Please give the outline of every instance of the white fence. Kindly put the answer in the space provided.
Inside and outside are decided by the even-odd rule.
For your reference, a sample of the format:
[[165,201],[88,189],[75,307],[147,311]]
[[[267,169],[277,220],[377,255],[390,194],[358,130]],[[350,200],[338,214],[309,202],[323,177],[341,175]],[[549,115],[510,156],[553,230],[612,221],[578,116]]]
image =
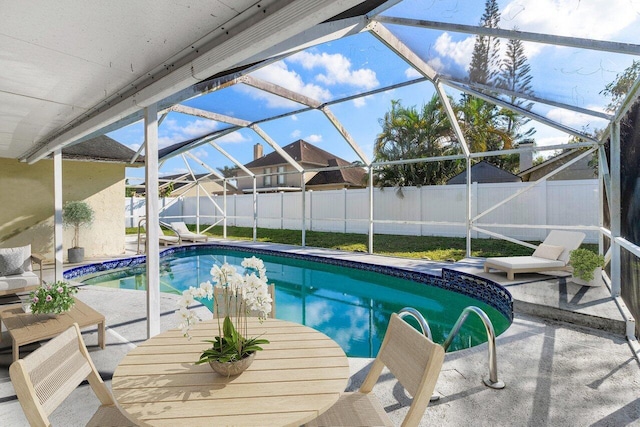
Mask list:
[[[577,180],[573,181],[546,181],[473,221],[475,226],[522,240],[544,240],[548,231],[543,228],[533,228],[525,226],[598,226],[598,180]],[[373,202],[374,234],[427,235],[465,237],[466,185],[445,185],[440,186],[407,187],[403,189],[403,197],[399,196],[394,188],[374,189]],[[306,230],[367,234],[369,225],[369,189],[310,191],[306,193]],[[302,204],[300,192],[257,194],[257,227],[268,228],[302,229]],[[530,184],[530,183],[472,184],[472,219]],[[253,194],[227,196],[227,226],[253,227]],[[160,207],[168,206],[160,215],[163,222],[180,220],[196,224],[197,202],[195,197],[177,199],[169,198],[160,200]],[[200,224],[210,224],[223,220],[223,213],[206,197],[200,197]],[[126,198],[125,205],[127,226],[137,226],[138,218],[145,215],[144,198]],[[585,242],[596,243],[598,239],[597,231],[587,231]],[[223,196],[213,196],[221,209],[224,205]],[[474,232],[472,238],[486,238],[485,234]],[[493,224],[512,225],[507,227]]]

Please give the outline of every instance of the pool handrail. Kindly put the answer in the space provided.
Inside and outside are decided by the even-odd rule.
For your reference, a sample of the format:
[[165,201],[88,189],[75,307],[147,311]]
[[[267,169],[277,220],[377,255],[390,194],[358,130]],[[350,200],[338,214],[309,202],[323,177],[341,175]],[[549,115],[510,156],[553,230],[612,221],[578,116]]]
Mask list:
[[431,331],[429,326],[426,320],[421,313],[417,310],[411,307],[405,307],[398,312],[398,317],[402,318],[408,315],[412,317],[417,320],[422,329],[422,333],[428,338],[433,341]]
[[483,323],[487,334],[487,338],[489,357],[489,378],[483,380],[484,384],[490,388],[501,389],[505,387],[505,382],[498,380],[497,369],[497,360],[495,338],[495,332],[491,321],[485,312],[477,306],[468,306],[463,310],[458,319],[444,343],[443,346],[446,351],[459,331],[462,325],[466,320],[468,316],[472,312],[479,316]]

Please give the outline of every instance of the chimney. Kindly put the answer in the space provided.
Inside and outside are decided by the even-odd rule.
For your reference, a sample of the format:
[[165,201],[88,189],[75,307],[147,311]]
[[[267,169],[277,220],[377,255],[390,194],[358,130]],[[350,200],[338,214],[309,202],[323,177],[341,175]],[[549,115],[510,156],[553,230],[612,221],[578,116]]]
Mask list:
[[[524,151],[519,153],[520,157],[519,158],[519,172],[522,172],[532,167],[533,165],[533,151]],[[518,148],[532,148],[535,144],[532,142],[525,143],[520,143]]]
[[263,157],[263,147],[260,143],[256,143],[253,148],[254,160],[256,160],[262,157]]

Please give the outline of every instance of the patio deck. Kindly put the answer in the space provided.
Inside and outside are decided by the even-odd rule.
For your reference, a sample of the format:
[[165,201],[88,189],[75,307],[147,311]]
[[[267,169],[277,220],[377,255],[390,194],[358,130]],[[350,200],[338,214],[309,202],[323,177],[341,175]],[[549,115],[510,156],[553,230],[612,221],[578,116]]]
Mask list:
[[[486,345],[448,354],[436,388],[440,401],[430,403],[420,425],[457,426],[461,425],[598,426],[640,425],[640,398],[634,391],[640,387],[640,366],[623,335],[624,323],[615,304],[604,288],[584,288],[573,284],[565,278],[534,274],[517,275],[515,281],[507,281],[504,274],[490,274],[491,278],[503,284],[514,295],[515,319],[511,327],[497,339],[498,369],[499,378],[507,384],[504,390],[492,390],[482,385],[482,378],[488,375],[488,359]],[[146,309],[145,296],[143,292],[84,286],[78,294],[79,298],[105,315],[107,327],[107,348],[101,351],[97,345],[97,329],[83,334],[97,368],[107,383],[120,360],[132,347],[146,339]],[[7,373],[11,358],[10,341],[4,332],[0,348],[0,419],[5,426],[21,426],[27,424]],[[81,385],[51,418],[54,425],[75,426],[85,425],[98,404],[98,400]],[[392,377],[383,375],[374,391],[398,425],[408,408],[408,398]],[[444,266],[482,275],[481,260],[469,259],[456,263],[438,263],[394,258],[394,265],[425,271],[437,272]],[[364,254],[277,245],[267,245],[284,250],[297,251],[375,262],[380,257]],[[173,314],[176,296],[163,294],[161,298],[161,330],[175,327],[176,321]],[[351,358],[352,382],[349,388],[356,389],[366,373],[370,359]]]

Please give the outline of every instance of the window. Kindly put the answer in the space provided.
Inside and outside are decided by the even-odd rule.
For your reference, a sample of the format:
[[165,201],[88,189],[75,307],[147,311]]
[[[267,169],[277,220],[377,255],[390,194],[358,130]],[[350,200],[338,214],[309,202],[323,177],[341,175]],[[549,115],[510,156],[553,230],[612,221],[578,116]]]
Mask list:
[[286,183],[286,178],[285,174],[286,168],[285,166],[278,166],[277,171],[278,174],[277,179],[277,185],[280,186],[284,186]]
[[272,185],[271,168],[264,168],[263,185],[265,187],[271,187]]

